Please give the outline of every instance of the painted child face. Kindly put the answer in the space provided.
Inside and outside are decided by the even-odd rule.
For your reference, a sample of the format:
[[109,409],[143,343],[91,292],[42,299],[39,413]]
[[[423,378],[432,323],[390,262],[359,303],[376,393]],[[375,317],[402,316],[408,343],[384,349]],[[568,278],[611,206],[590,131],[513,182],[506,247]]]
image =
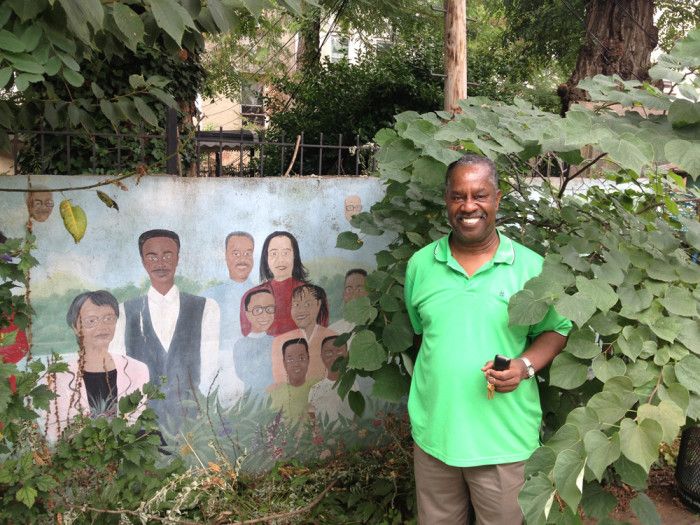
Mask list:
[[272,238],[269,243],[267,256],[268,260],[268,265],[272,273],[275,280],[280,281],[284,280],[292,276],[294,261],[294,255],[291,240],[285,236],[279,235]]
[[308,289],[304,289],[300,294],[295,294],[292,299],[291,312],[291,316],[298,328],[303,329],[311,329],[316,323],[321,305],[320,301],[314,297]]
[[260,292],[250,297],[249,305],[246,311],[246,316],[251,324],[252,328],[252,332],[259,333],[266,332],[272,324],[274,320],[275,308],[275,301],[273,295],[268,292]]
[[284,361],[284,365],[287,375],[289,384],[293,386],[301,386],[305,381],[309,363],[309,357],[307,348],[304,345],[297,343],[288,346],[285,351]]
[[346,303],[354,299],[365,296],[368,294],[365,288],[365,283],[366,279],[365,276],[359,273],[352,273],[345,280],[345,286],[343,296],[343,301]]
[[117,315],[111,306],[107,305],[97,306],[89,298],[80,309],[79,316],[74,332],[79,336],[82,331],[84,349],[102,348],[107,347],[114,337]]

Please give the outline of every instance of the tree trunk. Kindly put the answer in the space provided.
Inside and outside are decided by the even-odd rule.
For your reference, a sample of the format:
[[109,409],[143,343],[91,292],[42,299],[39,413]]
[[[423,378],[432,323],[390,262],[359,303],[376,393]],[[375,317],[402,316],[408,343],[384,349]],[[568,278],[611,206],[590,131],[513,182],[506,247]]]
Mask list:
[[297,71],[309,71],[317,68],[320,63],[320,44],[321,14],[320,9],[311,7],[315,10],[308,13],[303,22],[299,32],[299,42],[297,54]]
[[458,101],[467,97],[467,52],[466,29],[466,0],[444,0],[445,18],[444,49],[445,72],[446,74],[444,88],[444,111],[453,112],[459,110]]
[[651,65],[650,58],[651,51],[657,46],[658,32],[654,24],[654,0],[590,0],[585,15],[586,34],[584,43],[580,50],[575,68],[567,83],[559,86],[559,95],[562,101],[562,115],[566,113],[570,104],[586,98],[586,92],[575,87],[582,79],[600,74],[607,75],[617,74],[624,80],[636,79],[642,81],[649,80],[648,71]]

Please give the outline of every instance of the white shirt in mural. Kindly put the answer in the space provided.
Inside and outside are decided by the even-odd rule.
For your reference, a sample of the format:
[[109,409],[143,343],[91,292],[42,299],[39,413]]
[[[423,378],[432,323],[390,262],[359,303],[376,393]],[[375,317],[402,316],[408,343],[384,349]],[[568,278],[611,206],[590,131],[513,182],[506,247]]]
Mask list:
[[[219,367],[219,345],[220,313],[218,304],[213,300],[206,297],[202,318],[200,348],[200,354],[201,366],[199,390],[205,395],[209,392]],[[154,331],[166,352],[170,347],[180,311],[180,295],[178,286],[174,286],[163,296],[151,286],[147,293],[148,307]],[[126,355],[125,335],[126,319],[124,307],[122,302],[119,306],[119,317],[116,325],[114,338],[110,344],[109,351],[122,355]]]

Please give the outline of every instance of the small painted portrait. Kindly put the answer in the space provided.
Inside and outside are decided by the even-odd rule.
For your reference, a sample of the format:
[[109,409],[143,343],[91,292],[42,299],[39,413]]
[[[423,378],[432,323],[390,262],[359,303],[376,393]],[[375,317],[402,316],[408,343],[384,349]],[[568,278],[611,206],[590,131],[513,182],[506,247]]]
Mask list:
[[308,413],[308,396],[311,388],[318,379],[306,379],[309,365],[309,346],[306,340],[302,338],[286,340],[280,351],[287,381],[276,385],[271,390],[270,394],[273,408],[281,410],[285,418],[294,421],[307,417]]
[[275,308],[275,300],[270,290],[262,286],[246,293],[243,300],[247,323],[245,327],[246,335],[235,343],[233,351],[233,360],[236,373],[243,383],[245,389],[255,392],[262,392],[273,383],[271,354],[273,337],[266,333],[274,320]]
[[[350,270],[345,274],[343,292],[343,305],[351,301],[360,297],[367,296],[366,283],[367,271],[359,268],[355,268]],[[340,334],[350,332],[356,326],[352,323],[342,318],[333,323],[330,327],[335,333]]]
[[345,198],[344,203],[344,211],[345,217],[348,222],[356,215],[360,213],[363,209],[361,199],[358,195],[350,195]]
[[26,201],[30,217],[34,220],[40,222],[45,222],[51,214],[54,207],[54,202],[52,193],[48,191],[34,191],[27,193]]
[[274,336],[297,328],[291,316],[291,305],[292,291],[298,286],[305,283],[308,277],[308,273],[301,260],[300,252],[297,240],[291,233],[284,231],[276,231],[267,236],[263,244],[260,262],[260,281],[266,285],[273,293],[276,306],[275,319],[268,332]]
[[320,379],[327,373],[321,359],[321,342],[325,337],[338,335],[327,327],[329,316],[328,303],[325,291],[319,286],[308,283],[294,289],[292,297],[291,314],[297,328],[278,336],[273,343],[273,376],[276,382],[284,381],[283,365],[279,359],[279,349],[286,340],[297,338],[303,338],[307,341],[310,354],[310,360],[308,373],[309,377]]
[[[348,358],[347,344],[336,346],[335,342],[336,336],[329,336],[322,341],[321,350],[321,358],[326,369],[326,376],[312,387],[309,394],[310,411],[318,418],[326,418],[330,421],[334,421],[341,415],[350,420],[354,415],[348,403],[347,398],[341,399],[337,392],[333,387],[339,376],[339,371],[333,370],[333,366],[339,358]],[[357,390],[356,384],[350,390]]]
[[218,304],[212,299],[181,292],[175,284],[175,276],[180,254],[180,238],[174,231],[157,229],[143,232],[137,241],[142,264],[150,280],[150,286],[146,294],[126,301],[120,307],[120,315],[111,349],[147,363],[151,378],[167,377],[167,383],[163,389],[166,396],[165,400],[152,400],[151,405],[160,416],[186,415],[182,401],[194,398],[196,394],[191,387],[197,388],[205,396],[211,389],[219,367],[218,356],[219,349],[220,315]]
[[[48,386],[57,394],[57,398],[51,401],[46,422],[47,437],[54,441],[77,414],[94,417],[101,415],[112,417],[117,415],[118,399],[143,387],[150,379],[147,365],[133,358],[108,352],[109,345],[114,336],[116,323],[119,316],[118,302],[108,291],[83,292],[73,299],[65,319],[77,338],[78,347],[77,358],[68,362],[68,371],[48,376]],[[141,406],[129,416],[134,420],[145,407]]]
[[242,336],[240,318],[241,310],[241,301],[246,291],[250,290],[253,286],[250,276],[254,261],[253,256],[254,240],[251,234],[243,231],[234,231],[227,235],[224,244],[224,256],[229,278],[224,282],[205,290],[202,295],[215,301],[220,307],[220,334],[219,338],[220,354],[220,363],[223,368],[231,365],[232,351],[235,344]]

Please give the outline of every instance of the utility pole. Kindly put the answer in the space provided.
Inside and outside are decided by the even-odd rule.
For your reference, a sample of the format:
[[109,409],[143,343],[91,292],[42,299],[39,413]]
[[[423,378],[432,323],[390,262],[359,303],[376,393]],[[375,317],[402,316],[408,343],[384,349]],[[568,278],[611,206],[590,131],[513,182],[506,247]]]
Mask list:
[[450,112],[458,111],[458,100],[467,98],[467,20],[466,16],[467,0],[444,0],[445,20],[444,45],[445,78],[444,91],[444,110]]

